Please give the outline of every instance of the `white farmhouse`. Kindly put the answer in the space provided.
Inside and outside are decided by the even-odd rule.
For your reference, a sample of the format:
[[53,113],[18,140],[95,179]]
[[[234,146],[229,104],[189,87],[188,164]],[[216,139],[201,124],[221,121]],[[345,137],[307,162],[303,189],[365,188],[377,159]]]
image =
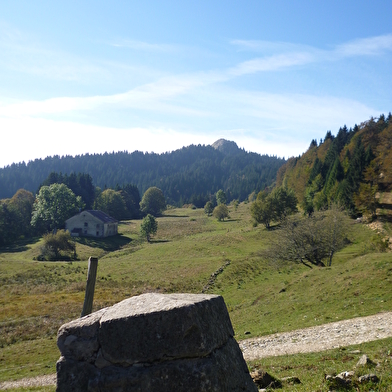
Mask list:
[[65,221],[65,229],[70,232],[71,236],[83,236],[106,237],[118,234],[118,221],[101,211],[97,210],[85,210]]

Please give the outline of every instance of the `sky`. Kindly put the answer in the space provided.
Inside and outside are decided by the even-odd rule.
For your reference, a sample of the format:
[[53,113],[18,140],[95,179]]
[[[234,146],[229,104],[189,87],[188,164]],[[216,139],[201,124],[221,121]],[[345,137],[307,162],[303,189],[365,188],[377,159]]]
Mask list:
[[221,138],[234,141],[247,151],[287,158],[305,153],[312,139],[321,140],[329,129],[334,135],[345,124],[348,128],[392,111],[392,26],[390,22],[392,4],[391,0],[319,0],[186,0],[103,1],[99,0],[36,1],[2,0],[0,4],[0,167],[55,155],[75,155],[122,151],[165,152],[193,144],[208,145]]

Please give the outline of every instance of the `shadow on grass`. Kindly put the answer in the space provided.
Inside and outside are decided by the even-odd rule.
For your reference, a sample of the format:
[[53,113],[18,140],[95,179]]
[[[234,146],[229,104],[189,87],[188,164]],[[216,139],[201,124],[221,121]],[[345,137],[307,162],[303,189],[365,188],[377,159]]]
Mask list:
[[80,244],[92,247],[99,248],[105,251],[115,251],[128,244],[133,240],[128,237],[118,234],[119,235],[104,238],[86,237],[75,237],[75,241]]
[[149,243],[151,244],[152,243],[166,243],[171,241],[164,239],[158,240],[160,239],[154,240],[151,239]]
[[121,221],[117,224],[120,226],[132,226],[136,225],[136,223],[128,220],[124,221]]
[[280,224],[276,224],[276,225],[271,226],[265,229],[269,230],[267,231],[273,231],[278,230],[282,227],[281,226]]
[[189,218],[189,215],[178,215],[164,214],[166,215],[161,215],[160,218],[167,218],[165,217],[170,218]]
[[32,237],[34,238],[23,239],[25,240],[20,240],[14,243],[7,246],[0,247],[0,253],[14,253],[23,252],[27,250],[28,250],[28,245],[31,245],[37,243],[40,239],[40,237]]

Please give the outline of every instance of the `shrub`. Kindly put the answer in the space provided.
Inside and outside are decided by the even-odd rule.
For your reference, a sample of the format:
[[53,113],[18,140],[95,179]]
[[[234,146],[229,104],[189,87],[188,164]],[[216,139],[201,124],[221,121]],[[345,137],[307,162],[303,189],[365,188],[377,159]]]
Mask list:
[[76,259],[76,248],[75,244],[72,240],[69,232],[64,230],[60,230],[56,232],[44,235],[43,240],[43,246],[41,247],[41,251],[40,260],[46,260],[51,261]]

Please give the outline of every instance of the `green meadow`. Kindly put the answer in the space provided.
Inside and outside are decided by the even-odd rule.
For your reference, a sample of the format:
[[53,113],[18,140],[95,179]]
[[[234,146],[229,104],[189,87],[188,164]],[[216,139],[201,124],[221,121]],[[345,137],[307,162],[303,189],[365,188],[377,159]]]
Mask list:
[[[111,305],[128,297],[147,292],[182,292],[219,294],[223,296],[238,340],[322,324],[330,322],[392,310],[392,253],[385,252],[381,237],[362,224],[351,223],[349,237],[350,243],[334,257],[331,267],[311,269],[301,265],[291,264],[281,265],[271,264],[261,257],[261,250],[267,248],[272,237],[279,236],[279,228],[253,227],[250,214],[250,204],[241,203],[237,210],[230,206],[230,219],[220,222],[198,209],[169,209],[158,220],[158,233],[149,244],[139,237],[140,221],[126,221],[119,225],[120,235],[102,240],[83,238],[75,239],[79,262],[42,262],[36,260],[40,252],[41,239],[29,242],[20,242],[16,246],[0,249],[0,382],[53,373],[59,354],[56,344],[56,332],[62,324],[80,316],[83,304],[89,256],[99,258],[93,311]],[[301,385],[287,388],[298,391],[329,390],[323,379],[323,372],[348,370],[358,358],[341,349],[328,352],[271,358],[249,363],[251,369],[261,367],[278,378],[294,373],[304,381]],[[372,357],[381,358],[383,365],[376,371],[384,377],[381,385],[391,385],[392,339],[355,346]],[[48,387],[34,390],[54,390]]]

